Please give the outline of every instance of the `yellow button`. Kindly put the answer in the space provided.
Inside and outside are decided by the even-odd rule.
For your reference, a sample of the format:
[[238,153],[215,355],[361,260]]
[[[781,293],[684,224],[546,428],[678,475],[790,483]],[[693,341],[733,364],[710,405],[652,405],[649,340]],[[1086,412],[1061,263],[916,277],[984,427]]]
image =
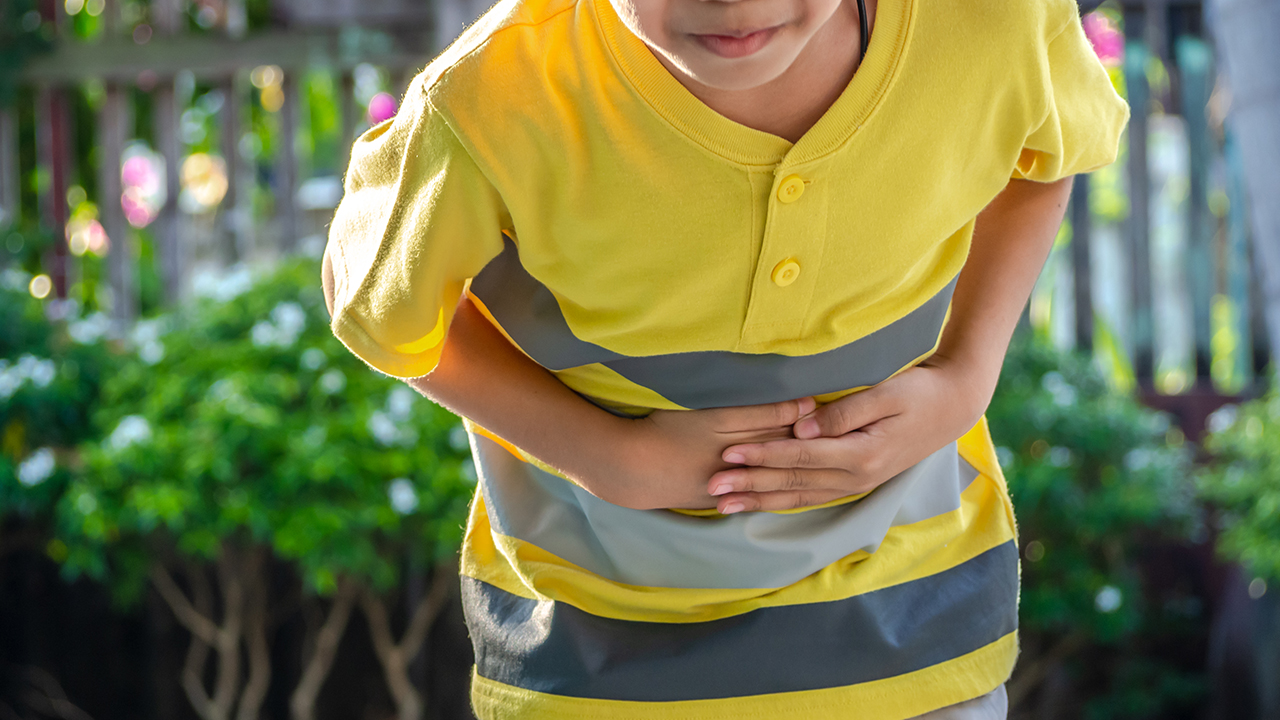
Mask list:
[[804,192],[805,186],[803,179],[796,175],[791,175],[783,180],[780,185],[777,192],[777,196],[780,202],[785,203],[790,203],[794,202],[800,198]]
[[772,281],[780,287],[785,287],[793,283],[798,277],[800,273],[800,265],[793,259],[788,259],[779,263],[773,270],[771,276]]

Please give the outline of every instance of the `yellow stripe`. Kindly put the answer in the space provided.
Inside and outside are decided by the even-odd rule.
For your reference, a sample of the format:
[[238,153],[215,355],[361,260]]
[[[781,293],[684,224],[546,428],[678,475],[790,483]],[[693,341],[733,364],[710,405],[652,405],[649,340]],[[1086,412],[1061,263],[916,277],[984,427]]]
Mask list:
[[482,497],[473,506],[463,551],[462,573],[524,598],[565,602],[594,615],[623,620],[678,623],[703,622],[742,614],[760,608],[837,600],[926,577],[958,565],[1013,538],[1013,530],[1005,512],[1006,500],[995,482],[981,475],[963,494],[959,510],[912,524],[892,528],[875,554],[854,553],[791,585],[780,589],[727,589],[655,588],[611,582],[531,544],[491,532]]
[[589,396],[601,404],[629,415],[642,416],[655,409],[684,410],[688,409],[673,402],[651,389],[635,383],[602,364],[596,363],[553,372],[564,384],[577,392]]
[[1018,645],[1016,631],[971,653],[918,671],[876,681],[835,688],[724,699],[671,702],[667,703],[602,700],[559,696],[513,687],[473,674],[471,693],[473,706],[479,720],[550,720],[575,719],[646,720],[761,719],[846,720],[855,716],[861,720],[902,720],[986,694],[1007,680],[1017,657]]

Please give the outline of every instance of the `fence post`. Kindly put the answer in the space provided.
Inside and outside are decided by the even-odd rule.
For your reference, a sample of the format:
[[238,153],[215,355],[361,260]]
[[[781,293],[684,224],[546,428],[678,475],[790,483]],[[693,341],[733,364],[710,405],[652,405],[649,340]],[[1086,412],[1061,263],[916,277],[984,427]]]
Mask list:
[[[180,177],[181,148],[178,133],[178,109],[174,77],[166,76],[160,80],[154,93],[154,111],[155,137],[159,150],[165,161],[165,176],[166,200],[158,215],[156,224],[158,265],[165,302],[172,304],[178,299],[184,273],[183,249],[180,240],[178,197],[181,190]],[[153,21],[159,34],[171,37],[178,32],[181,17],[179,8],[173,0],[152,0]]]
[[280,146],[276,160],[278,189],[276,208],[280,234],[280,250],[287,255],[296,249],[298,229],[296,202],[298,178],[296,140],[296,130],[298,119],[299,71],[288,67],[283,74],[282,89],[284,100],[280,112]]
[[17,116],[13,109],[0,108],[0,228],[10,225],[16,226],[21,219],[18,154]]
[[1074,178],[1070,201],[1071,235],[1071,254],[1073,271],[1075,330],[1075,347],[1078,352],[1092,353],[1093,348],[1094,318],[1092,286],[1091,245],[1091,219],[1089,195],[1091,177],[1087,174],[1079,174]]
[[48,181],[41,194],[41,212],[43,224],[53,233],[53,243],[44,263],[53,283],[55,297],[65,298],[67,294],[68,264],[69,256],[65,231],[68,217],[67,194],[71,136],[68,126],[70,122],[65,90],[61,88],[44,86],[37,93],[36,117],[45,117],[45,122],[37,122],[37,148],[38,164],[48,171]]
[[1206,113],[1212,82],[1210,49],[1201,39],[1184,36],[1177,41],[1175,50],[1180,79],[1182,112],[1186,122],[1189,148],[1189,182],[1186,269],[1192,305],[1196,374],[1198,382],[1211,378],[1211,309],[1214,281],[1212,247],[1214,231],[1208,206],[1207,179],[1210,156],[1208,119]]
[[102,224],[109,240],[108,271],[113,298],[112,313],[117,333],[124,333],[136,315],[133,264],[135,260],[121,204],[122,183],[121,165],[128,113],[125,91],[116,81],[108,82],[104,102],[99,115],[99,146],[101,154],[99,186],[101,195],[99,204]]
[[1141,39],[1142,19],[1127,13],[1125,20],[1126,46],[1123,71],[1132,115],[1128,128],[1128,172],[1130,208],[1127,224],[1132,296],[1131,306],[1133,316],[1130,324],[1135,376],[1140,384],[1150,384],[1154,374],[1151,266],[1149,245],[1150,211],[1147,141],[1147,117],[1149,96],[1146,75],[1147,51],[1145,42]]

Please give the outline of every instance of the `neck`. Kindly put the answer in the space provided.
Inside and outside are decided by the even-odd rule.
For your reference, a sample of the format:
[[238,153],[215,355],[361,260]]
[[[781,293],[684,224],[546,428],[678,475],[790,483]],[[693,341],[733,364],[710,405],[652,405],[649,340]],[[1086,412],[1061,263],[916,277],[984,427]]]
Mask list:
[[[681,84],[706,105],[725,117],[745,126],[781,137],[795,143],[822,117],[849,84],[858,66],[861,54],[859,24],[856,5],[852,0],[847,0],[817,32],[788,69],[772,81],[748,90],[728,91],[703,85],[672,66],[659,54],[654,54]],[[869,26],[874,26],[876,0],[866,0]]]

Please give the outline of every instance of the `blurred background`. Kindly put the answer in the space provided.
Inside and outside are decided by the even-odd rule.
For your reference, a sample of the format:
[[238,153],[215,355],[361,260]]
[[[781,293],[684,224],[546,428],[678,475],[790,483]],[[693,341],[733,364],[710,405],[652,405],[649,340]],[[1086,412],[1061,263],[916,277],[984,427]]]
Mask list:
[[[466,718],[471,656],[457,596],[455,554],[475,476],[459,421],[401,385],[368,371],[331,337],[318,285],[320,253],[353,137],[394,114],[408,79],[485,8],[474,0],[0,0],[0,720]],[[1133,115],[1117,164],[1077,179],[1068,215],[1011,350],[989,417],[1018,512],[1023,556],[1022,659],[1009,687],[1014,719],[1280,719],[1280,402],[1270,374],[1280,330],[1280,9],[1274,0],[1111,0],[1081,3],[1086,32]]]

